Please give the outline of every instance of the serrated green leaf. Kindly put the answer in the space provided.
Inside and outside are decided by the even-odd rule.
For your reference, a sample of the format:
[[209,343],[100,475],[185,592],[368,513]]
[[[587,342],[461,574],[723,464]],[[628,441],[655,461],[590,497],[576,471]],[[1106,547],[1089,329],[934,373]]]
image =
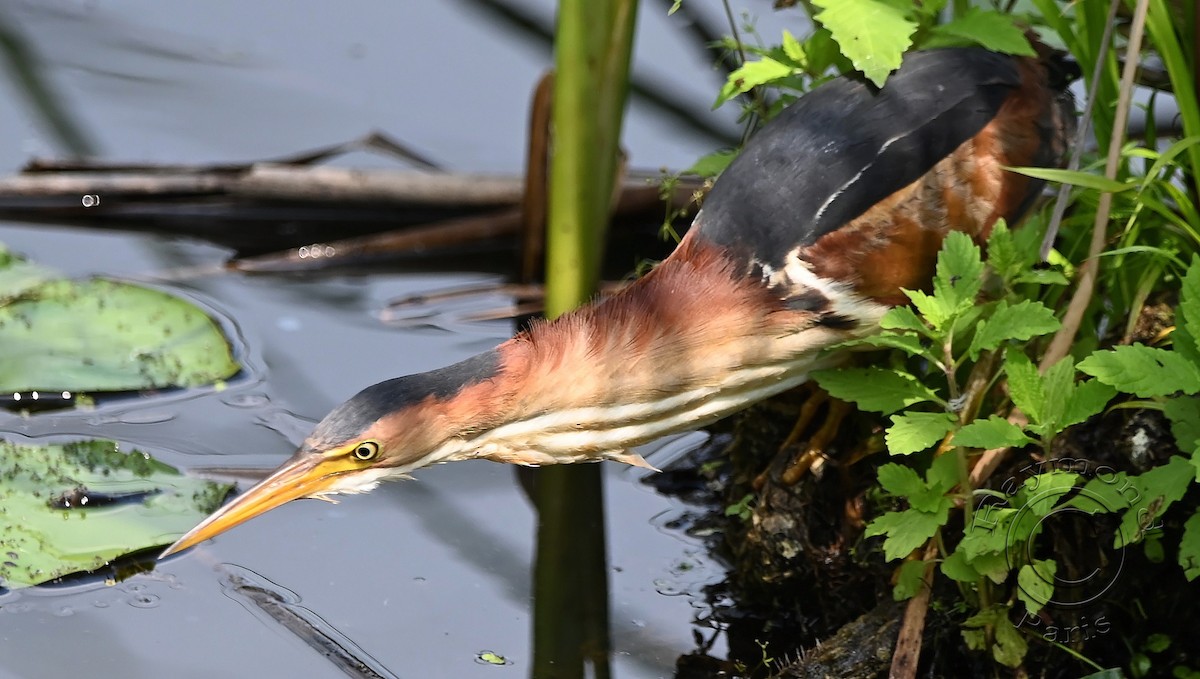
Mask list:
[[1197,337],[1190,333],[1187,327],[1177,325],[1171,334],[1172,346],[1173,352],[1178,354],[1183,358],[1194,365],[1200,365],[1200,337]]
[[990,504],[984,504],[973,513],[971,523],[965,527],[963,538],[960,542],[958,548],[970,562],[974,563],[980,557],[989,553],[1004,556],[1009,546],[1008,536],[1010,524],[1017,514],[1018,510],[1011,507],[1000,507]]
[[1138,476],[1130,476],[1124,472],[1100,475],[1089,481],[1067,505],[1092,513],[1121,513],[1121,522],[1114,539],[1114,548],[1118,549],[1140,541],[1147,531],[1157,529],[1161,523],[1159,519],[1168,508],[1182,497],[1196,478],[1196,470],[1188,459],[1174,455],[1167,464],[1156,467]]
[[1006,352],[1005,361],[1005,372],[1008,383],[1010,396],[1014,404],[1034,422],[1039,423],[1043,421],[1042,406],[1045,400],[1045,389],[1041,375],[1025,354],[1018,349],[1011,349]]
[[721,149],[705,155],[696,160],[692,166],[683,171],[683,174],[695,175],[706,178],[713,178],[719,176],[737,156],[739,151],[735,149]]
[[895,463],[889,463],[880,466],[877,472],[877,478],[882,488],[892,495],[906,498],[926,490],[927,486],[914,469],[906,465]]
[[[1034,522],[1038,522],[1044,517],[1048,515],[1062,497],[1074,491],[1081,478],[1077,473],[1061,470],[1055,470],[1033,476],[1025,480],[1013,499],[1013,505],[1020,510],[1018,516],[1030,514]],[[1016,527],[1011,532],[1015,539],[1022,540],[1027,538],[1030,534],[1026,527]]]
[[937,296],[929,295],[922,291],[903,289],[904,293],[911,301],[923,318],[937,331],[942,332],[954,317],[956,309],[945,300]]
[[895,307],[884,314],[880,321],[880,327],[886,330],[909,330],[924,335],[928,335],[930,331],[910,307]]
[[879,0],[814,0],[813,4],[822,10],[814,15],[815,19],[829,30],[841,51],[863,74],[877,86],[882,87],[889,74],[900,66],[903,53],[912,45],[912,36],[918,27],[916,22],[909,20],[903,7]]
[[926,352],[918,336],[907,334],[899,334],[891,332],[886,332],[876,335],[872,335],[847,341],[836,346],[869,346],[883,348],[899,349],[911,355],[922,355]]
[[1007,605],[993,605],[968,619],[963,624],[962,635],[969,648],[976,650],[986,650],[988,641],[987,629],[991,629],[993,641],[991,649],[993,657],[998,663],[1010,667],[1019,667],[1028,649],[1025,639],[1008,618],[1010,609]]
[[1107,404],[1115,397],[1117,392],[1114,388],[1094,380],[1089,380],[1076,385],[1067,403],[1058,426],[1062,429],[1085,421],[1091,417],[1103,411]]
[[940,565],[941,572],[949,578],[958,582],[975,583],[983,576],[971,566],[966,557],[961,551],[955,551],[948,556]]
[[1005,281],[1009,281],[1024,268],[1025,262],[1018,251],[1011,232],[1007,226],[1005,220],[1001,219],[996,222],[989,237],[987,252],[987,263],[990,268]]
[[893,455],[905,455],[921,451],[941,441],[944,436],[952,430],[956,423],[956,418],[948,413],[907,412],[902,414],[891,416],[892,425],[886,432],[885,439],[889,452]]
[[1054,591],[1054,583],[1057,570],[1057,563],[1052,560],[1036,560],[1031,564],[1027,564],[1021,567],[1018,573],[1018,585],[1017,596],[1025,605],[1026,611],[1031,615],[1035,615],[1048,603],[1052,600]]
[[1195,366],[1174,352],[1134,344],[1129,346],[1118,346],[1111,350],[1094,352],[1079,364],[1080,370],[1117,389],[1144,398],[1169,395],[1181,391],[1188,395],[1200,392],[1200,367]]
[[1196,512],[1184,523],[1184,530],[1180,541],[1178,558],[1180,566],[1184,569],[1186,579],[1190,581],[1200,575],[1200,512]]
[[1045,370],[1042,378],[1045,396],[1045,400],[1041,407],[1042,423],[1050,429],[1045,434],[1055,434],[1062,429],[1060,424],[1066,411],[1067,403],[1075,389],[1074,384],[1076,370],[1073,357],[1067,356]]
[[979,248],[967,234],[952,230],[946,237],[937,258],[936,274],[934,282],[934,296],[943,301],[953,314],[973,306],[982,285],[984,266]]
[[949,508],[953,503],[944,496],[944,489],[940,487],[931,487],[911,468],[905,465],[891,463],[881,466],[877,473],[880,485],[891,494],[906,499],[912,508],[919,511],[937,513]]
[[764,56],[760,60],[746,63],[731,73],[723,86],[713,107],[717,108],[737,95],[747,92],[755,87],[783,79],[792,75],[795,70],[792,66]]
[[1032,270],[1024,271],[1017,275],[1013,282],[1016,283],[1030,283],[1040,285],[1068,285],[1070,282],[1069,278],[1062,272],[1054,269],[1038,269]]
[[976,420],[962,427],[955,435],[953,441],[954,445],[972,448],[991,449],[995,448],[1023,446],[1034,441],[1024,433],[1021,428],[993,414],[987,420]]
[[1183,396],[1167,400],[1163,406],[1163,412],[1171,422],[1172,432],[1180,449],[1186,453],[1200,453],[1200,398]]
[[888,512],[872,521],[864,532],[867,537],[887,535],[883,545],[885,557],[889,561],[905,557],[926,543],[947,520],[950,502],[947,502],[939,512],[927,512],[911,509],[900,512]]
[[905,561],[898,569],[897,581],[893,591],[893,597],[895,601],[903,601],[911,598],[921,591],[925,585],[924,576],[926,564],[923,560]]
[[948,23],[932,27],[931,35],[959,38],[979,45],[992,51],[1025,56],[1035,56],[1036,54],[1021,28],[1017,27],[1011,15],[972,7],[967,13]]
[[[1193,357],[1200,354],[1200,255],[1193,255],[1192,261],[1182,281],[1179,304],[1176,310],[1176,330],[1174,340],[1176,344],[1187,343]],[[1180,334],[1179,329],[1185,331]]]
[[1039,179],[1113,193],[1117,193],[1136,188],[1138,184],[1134,181],[1122,182],[1086,172],[1052,168],[1024,167],[1006,167],[1007,170]]
[[993,350],[999,348],[1003,342],[1010,340],[1026,340],[1058,330],[1060,324],[1053,311],[1040,302],[1029,300],[1024,300],[1013,306],[1008,306],[1007,302],[1001,301],[990,318],[980,322],[967,352],[969,357],[973,359],[977,358],[980,352]]
[[950,454],[936,456],[926,473],[927,486],[939,493],[945,493],[956,487],[960,482],[958,462],[955,456]]
[[803,45],[795,38],[791,32],[785,29],[783,32],[781,46],[784,54],[792,61],[793,65],[799,68],[806,68],[808,60]]
[[915,404],[928,401],[942,402],[937,395],[913,376],[906,373],[875,367],[815,371],[812,376],[822,388],[837,398],[854,403],[861,409],[888,414]]

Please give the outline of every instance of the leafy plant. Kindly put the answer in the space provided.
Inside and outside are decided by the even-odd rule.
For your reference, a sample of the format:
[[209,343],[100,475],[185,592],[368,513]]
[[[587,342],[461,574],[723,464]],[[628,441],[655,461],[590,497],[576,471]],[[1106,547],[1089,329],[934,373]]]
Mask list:
[[[1033,27],[1042,41],[1069,50],[1095,99],[1085,116],[1098,149],[1085,149],[1079,170],[1009,169],[1073,187],[1059,238],[1046,266],[1040,261],[1038,242],[1048,228],[1047,215],[1034,214],[1025,228],[1011,232],[1000,223],[989,237],[986,258],[968,237],[951,233],[943,246],[931,291],[907,291],[911,306],[892,310],[883,318],[881,334],[848,344],[888,350],[890,355],[874,365],[818,373],[814,377],[830,394],[887,417],[885,444],[893,459],[876,470],[885,503],[865,533],[881,539],[884,558],[900,562],[893,594],[907,600],[924,587],[927,559],[933,553],[939,574],[955,582],[969,611],[961,629],[965,644],[1012,668],[1022,664],[1031,643],[1012,623],[1015,614],[1034,615],[1055,599],[1055,583],[1072,566],[1066,558],[1034,556],[1047,515],[1072,508],[1118,517],[1114,548],[1142,542],[1151,562],[1164,560],[1164,522],[1183,527],[1177,559],[1189,581],[1200,575],[1200,515],[1180,511],[1200,468],[1200,196],[1200,104],[1196,100],[1195,67],[1186,50],[1196,39],[1196,3],[1146,2],[1148,46],[1166,70],[1156,79],[1138,73],[1148,91],[1145,126],[1122,145],[1113,179],[1099,173],[1113,136],[1118,101],[1133,96],[1121,83],[1116,45],[1128,36],[1110,25],[1109,2],[993,2],[890,0],[813,0],[798,4],[814,26],[807,36],[785,32],[776,46],[726,40],[724,46],[751,56],[726,79],[715,105],[740,100],[748,129],[833,75],[857,71],[878,87],[909,49],[971,43],[1012,54],[1031,54],[1024,28]],[[1118,398],[1121,407],[1162,410],[1182,453],[1143,473],[1116,472],[1106,479],[1050,465],[1063,432],[1089,420]],[[1108,248],[1098,257],[1100,277],[1082,319],[1070,320],[1065,333],[1077,337],[1068,356],[1055,362],[1044,360],[1047,334],[1059,332],[1072,280],[1091,256],[1092,226],[1106,199],[1112,199],[1108,228],[1096,231]],[[1011,447],[1051,466],[997,489],[972,487],[971,464]],[[1147,308],[1167,309],[1179,288],[1173,329],[1154,328],[1150,340],[1139,325]],[[706,177],[717,176],[735,154],[723,151],[700,160],[692,171]],[[1170,93],[1178,106],[1175,130],[1156,123],[1160,93]],[[1048,638],[1045,642],[1100,671],[1094,676],[1117,676]],[[1181,661],[1174,666],[1177,677],[1191,672]]]

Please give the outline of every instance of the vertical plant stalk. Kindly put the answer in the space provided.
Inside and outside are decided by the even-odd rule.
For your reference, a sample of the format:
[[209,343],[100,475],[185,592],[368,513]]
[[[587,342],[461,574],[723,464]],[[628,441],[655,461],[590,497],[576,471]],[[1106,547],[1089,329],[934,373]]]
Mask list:
[[[1092,120],[1092,115],[1100,90],[1100,86],[1094,86],[1089,89],[1079,125],[1072,143],[1068,169],[1072,171],[1078,170]],[[1040,250],[1041,261],[1047,261],[1063,219],[1072,187],[1067,184],[1062,184],[1057,193],[1051,217]],[[1105,59],[1110,42],[1117,12],[1121,4],[1120,0],[1111,0],[1105,28],[1101,38],[1100,49],[1092,71],[1090,82],[1099,83],[1103,75]]]
[[[1068,354],[1094,293],[1099,266],[1099,257],[1107,237],[1107,226],[1111,212],[1112,194],[1104,191],[1100,196],[1094,221],[1092,237],[1087,258],[1081,266],[1079,284],[1069,304],[1060,329],[1053,338],[1039,366],[1042,373]],[[1116,178],[1132,97],[1133,84],[1145,28],[1149,0],[1138,0],[1134,13],[1127,46],[1111,140],[1109,144],[1105,170],[1105,177],[1111,180]]]
[[[558,13],[548,206],[546,277],[546,315],[553,318],[590,298],[598,282],[602,249],[618,168],[618,144],[627,90],[637,0],[562,0]],[[599,465],[566,465],[542,470],[537,477],[538,531],[534,570],[533,677],[541,679],[609,678],[608,590],[602,479]]]

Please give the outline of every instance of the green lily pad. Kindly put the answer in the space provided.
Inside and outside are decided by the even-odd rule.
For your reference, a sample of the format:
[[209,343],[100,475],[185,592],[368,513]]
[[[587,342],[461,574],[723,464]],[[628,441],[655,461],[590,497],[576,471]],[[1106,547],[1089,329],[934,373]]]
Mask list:
[[0,247],[0,376],[0,392],[54,391],[103,392],[194,386],[211,383],[233,376],[240,369],[219,326],[201,308],[160,290],[106,279],[72,280],[48,279],[48,271],[23,261]]
[[0,441],[0,584],[10,589],[40,584],[68,574],[97,570],[119,556],[171,543],[219,506],[233,486],[181,476],[178,470],[138,451],[121,452],[117,443],[105,440],[89,440],[39,447]]

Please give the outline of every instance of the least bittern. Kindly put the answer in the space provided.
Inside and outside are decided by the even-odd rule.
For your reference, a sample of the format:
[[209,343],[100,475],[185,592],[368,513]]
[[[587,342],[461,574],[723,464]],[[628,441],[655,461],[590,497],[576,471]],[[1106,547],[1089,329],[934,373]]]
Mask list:
[[802,97],[756,134],[715,184],[678,249],[650,273],[617,294],[531,328],[490,351],[450,366],[371,385],[332,411],[281,468],[197,526],[164,552],[164,556],[190,547],[293,499],[363,492],[429,465],[474,458],[532,466],[610,460],[646,466],[631,448],[667,434],[697,428],[799,384],[823,362],[821,349],[876,329],[882,313],[906,300],[901,290],[928,287],[941,241],[951,228],[984,242],[997,219],[1018,220],[1039,194],[1042,184],[1005,167],[1060,165],[1075,117],[1053,59],[1011,57],[969,47],[910,54],[881,90],[848,78],[831,80]]

